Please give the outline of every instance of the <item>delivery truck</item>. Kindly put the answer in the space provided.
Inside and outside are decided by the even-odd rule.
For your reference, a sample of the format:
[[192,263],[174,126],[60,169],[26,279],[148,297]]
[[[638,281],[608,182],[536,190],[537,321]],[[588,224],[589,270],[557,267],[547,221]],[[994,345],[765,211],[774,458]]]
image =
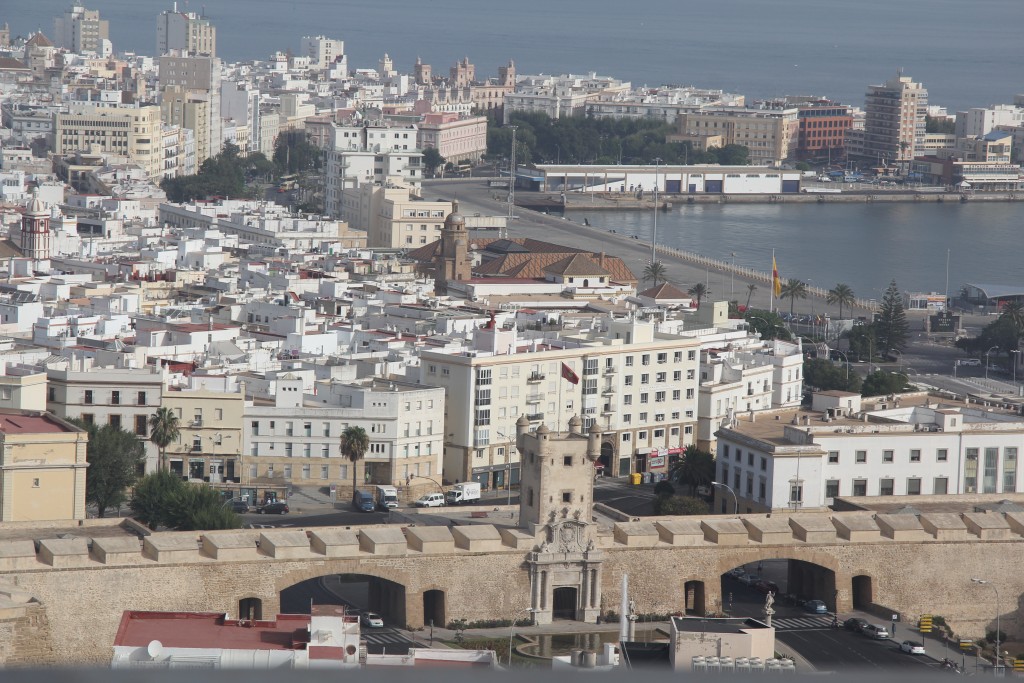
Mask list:
[[385,511],[399,506],[397,487],[377,485],[375,491],[376,505],[380,510]]
[[457,505],[481,499],[481,484],[474,482],[458,483],[447,492],[446,498],[448,505]]

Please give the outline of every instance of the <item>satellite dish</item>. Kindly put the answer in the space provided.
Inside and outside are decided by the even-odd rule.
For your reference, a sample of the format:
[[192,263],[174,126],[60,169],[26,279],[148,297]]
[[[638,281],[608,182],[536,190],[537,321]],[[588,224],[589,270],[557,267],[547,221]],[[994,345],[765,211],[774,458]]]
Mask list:
[[155,660],[162,654],[162,643],[158,640],[153,640],[148,644],[147,648],[147,652],[150,657]]

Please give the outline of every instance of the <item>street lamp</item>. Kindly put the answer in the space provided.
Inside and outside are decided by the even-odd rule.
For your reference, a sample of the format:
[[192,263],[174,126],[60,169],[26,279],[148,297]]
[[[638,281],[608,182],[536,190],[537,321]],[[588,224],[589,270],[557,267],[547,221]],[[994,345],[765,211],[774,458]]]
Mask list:
[[734,502],[734,515],[738,515],[738,499],[735,492],[731,487],[724,483],[718,482],[711,482],[713,487],[720,487],[724,488],[729,491],[733,498]]
[[985,366],[986,364],[985,371],[985,379],[987,380],[989,375],[990,355],[991,351],[994,350],[998,351],[1000,347],[996,346],[991,346],[985,353],[986,361]]
[[[773,339],[772,331],[780,326],[771,323],[767,320],[762,317],[758,316],[747,316],[747,320],[759,320],[763,322],[768,332],[769,337]],[[748,331],[749,329],[749,321],[748,323]]]
[[903,360],[902,362],[903,353],[897,349],[892,349],[892,352],[895,353],[899,354],[899,371],[902,375]]
[[653,230],[651,244],[651,261],[652,265],[657,261],[656,256],[657,219],[658,213],[658,194],[659,186],[660,166],[661,158],[655,158],[656,168],[656,174],[654,186],[654,213]]
[[514,439],[499,431],[496,431],[497,435],[508,440],[508,445],[506,448],[506,480],[505,482],[508,494],[507,505],[511,506],[511,465],[512,467],[511,456],[512,444],[514,443]]
[[1000,609],[999,605],[1000,601],[998,589],[991,581],[978,578],[970,578],[973,583],[990,586],[995,591],[996,599],[996,626],[995,649],[995,654],[994,665],[999,665],[1001,661],[1000,642]]
[[1009,354],[1015,354],[1011,356],[1012,374],[1012,382],[1014,386],[1014,390],[1015,394],[1019,392],[1017,391],[1016,378],[1016,370],[1017,362],[1019,359],[1017,355],[1022,352],[1018,349],[1013,350],[1009,350]]
[[439,492],[443,495],[446,494],[441,484],[431,477],[419,475],[407,475],[407,487],[413,478],[425,479],[431,482],[438,487]]
[[836,353],[842,356],[845,361],[846,365],[846,380],[849,380],[850,367],[850,363],[847,356],[845,352],[840,351],[837,349],[833,349],[835,350],[830,350],[830,353]]
[[510,630],[509,651],[508,662],[509,670],[511,670],[512,662],[513,645],[514,637],[514,631],[516,620],[515,616],[520,613],[528,613],[533,614],[535,610],[532,607],[516,611],[513,616],[512,623]]

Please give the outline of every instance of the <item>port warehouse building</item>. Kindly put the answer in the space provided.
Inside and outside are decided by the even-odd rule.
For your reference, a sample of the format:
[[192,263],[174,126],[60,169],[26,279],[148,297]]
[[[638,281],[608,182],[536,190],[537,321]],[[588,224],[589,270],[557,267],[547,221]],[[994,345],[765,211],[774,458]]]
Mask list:
[[547,192],[607,192],[620,193],[653,192],[656,182],[660,194],[784,194],[800,193],[802,172],[761,166],[730,166],[710,165],[688,166],[619,165],[539,165],[535,168],[518,167],[516,175],[517,188]]

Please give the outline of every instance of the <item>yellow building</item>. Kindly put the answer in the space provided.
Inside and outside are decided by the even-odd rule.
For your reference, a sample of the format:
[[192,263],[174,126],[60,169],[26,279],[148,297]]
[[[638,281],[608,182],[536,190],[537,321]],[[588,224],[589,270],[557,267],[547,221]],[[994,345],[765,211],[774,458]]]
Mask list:
[[240,461],[241,445],[241,432],[244,401],[239,385],[232,386],[227,377],[209,377],[192,375],[192,388],[186,390],[166,389],[162,399],[162,406],[170,408],[179,419],[179,439],[167,448],[167,461],[171,471],[190,481],[207,483],[222,488],[230,488],[229,484],[240,483],[242,470]]
[[343,190],[342,218],[353,229],[366,231],[368,247],[379,248],[412,249],[431,243],[440,238],[446,216],[452,212],[452,203],[448,201],[426,201],[419,194],[419,189],[389,183],[384,185],[376,184],[362,184],[357,187]]
[[56,114],[55,133],[56,156],[63,157],[79,152],[115,154],[127,157],[132,162],[143,168],[151,179],[159,180],[163,173],[163,157],[160,109],[157,105],[135,108],[111,108],[89,107],[75,108],[72,112]]
[[680,113],[676,121],[676,136],[667,137],[668,142],[690,140],[701,137],[720,136],[724,145],[734,144],[748,147],[750,165],[780,166],[784,160],[794,157],[799,141],[798,108],[771,110],[750,109],[739,107],[723,107]]
[[86,461],[87,432],[47,412],[5,409],[0,411],[0,522],[71,520],[85,519]]

